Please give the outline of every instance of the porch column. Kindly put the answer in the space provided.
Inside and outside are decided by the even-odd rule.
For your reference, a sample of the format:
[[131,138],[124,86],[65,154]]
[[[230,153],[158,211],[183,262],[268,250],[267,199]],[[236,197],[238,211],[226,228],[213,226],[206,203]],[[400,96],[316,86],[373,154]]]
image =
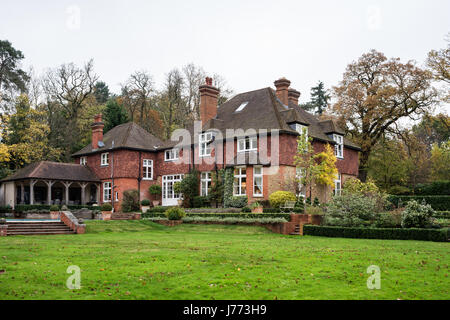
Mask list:
[[97,189],[96,196],[96,200],[98,205],[100,205],[100,198],[101,184],[96,184],[96,191]]
[[63,183],[65,187],[65,204],[68,205],[69,205],[69,188],[72,183],[73,182],[63,182]]
[[21,195],[20,204],[24,204],[24,194],[25,190],[24,183],[22,182],[20,183],[21,189]]
[[81,204],[84,205],[86,204],[85,197],[85,189],[88,184],[89,183],[79,182],[77,183],[80,185],[81,189]]
[[34,186],[37,181],[38,180],[31,180],[30,183],[30,205],[33,205],[34,203]]
[[52,181],[45,181],[45,184],[46,182],[48,188],[47,195],[47,204],[49,205],[53,204],[51,202],[51,191],[52,185],[56,182]]

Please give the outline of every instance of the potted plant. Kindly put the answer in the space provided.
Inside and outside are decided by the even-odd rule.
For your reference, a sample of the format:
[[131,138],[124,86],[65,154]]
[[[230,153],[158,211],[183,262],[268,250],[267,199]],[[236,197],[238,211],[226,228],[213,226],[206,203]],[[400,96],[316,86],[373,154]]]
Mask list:
[[[149,193],[159,199],[159,197],[162,193],[162,189],[160,185],[154,184],[149,187]],[[154,207],[158,206],[160,202],[158,201],[160,200],[153,200],[152,203]]]
[[102,216],[102,220],[111,220],[112,209],[112,205],[108,203],[103,203],[101,207]]
[[177,200],[178,204],[178,206],[182,206],[183,202],[182,195],[181,196],[182,190],[182,185],[180,181],[175,183],[174,182],[173,187],[174,193],[176,193],[180,195],[180,199]]
[[254,213],[263,213],[263,208],[262,204],[261,204],[257,201],[255,201],[255,202],[251,204],[250,209],[251,207],[251,212]]
[[145,199],[141,201],[141,209],[143,213],[146,213],[150,208],[150,200],[146,199]]
[[60,212],[59,211],[59,207],[56,205],[51,205],[50,208],[50,219],[55,220],[59,219]]
[[169,221],[168,220],[168,225],[171,226],[177,225],[182,223],[182,219],[186,214],[184,210],[178,207],[172,207],[165,211],[165,214]]

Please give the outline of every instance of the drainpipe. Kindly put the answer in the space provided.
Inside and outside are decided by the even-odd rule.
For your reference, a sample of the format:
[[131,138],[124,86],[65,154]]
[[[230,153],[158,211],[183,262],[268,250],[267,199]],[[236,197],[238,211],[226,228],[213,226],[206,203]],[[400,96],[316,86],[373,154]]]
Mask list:
[[139,204],[141,200],[140,192],[141,188],[141,182],[142,162],[142,153],[143,152],[139,151],[139,168],[137,182],[138,180],[138,194]]
[[111,154],[111,178],[112,182],[111,191],[112,192],[111,196],[112,212],[115,212],[114,204],[115,196],[114,176],[114,156],[113,152],[114,146],[114,140],[112,141]]

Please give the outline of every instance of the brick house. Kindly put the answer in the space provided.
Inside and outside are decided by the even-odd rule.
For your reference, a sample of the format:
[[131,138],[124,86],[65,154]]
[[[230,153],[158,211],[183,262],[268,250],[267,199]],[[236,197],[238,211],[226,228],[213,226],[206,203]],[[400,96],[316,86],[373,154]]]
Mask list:
[[[201,123],[197,122],[185,130],[177,130],[170,141],[162,141],[133,122],[120,125],[103,134],[102,115],[97,115],[92,126],[92,143],[72,155],[76,164],[88,168],[92,173],[92,181],[100,181],[95,197],[100,203],[113,201],[115,210],[119,210],[124,190],[138,189],[141,199],[162,200],[162,205],[176,205],[180,196],[173,191],[173,184],[194,168],[201,173],[200,194],[206,196],[211,183],[211,173],[222,168],[234,168],[234,195],[248,197],[249,203],[268,198],[270,194],[278,190],[288,190],[318,197],[321,202],[329,200],[331,192],[339,192],[345,179],[358,176],[358,158],[359,146],[346,138],[343,132],[333,120],[320,121],[317,117],[305,111],[298,106],[299,92],[290,88],[290,81],[283,78],[275,81],[276,91],[269,87],[236,95],[221,105],[217,105],[219,90],[213,86],[211,78],[206,78],[206,83],[200,87],[200,107]],[[304,128],[313,140],[313,147],[316,152],[322,151],[327,143],[334,146],[339,174],[336,178],[335,187],[318,187],[311,190],[302,190],[295,181],[300,173],[292,163],[297,150],[297,138]],[[161,199],[152,198],[148,190],[151,184],[161,185],[163,192]],[[6,178],[4,182],[11,181]]]

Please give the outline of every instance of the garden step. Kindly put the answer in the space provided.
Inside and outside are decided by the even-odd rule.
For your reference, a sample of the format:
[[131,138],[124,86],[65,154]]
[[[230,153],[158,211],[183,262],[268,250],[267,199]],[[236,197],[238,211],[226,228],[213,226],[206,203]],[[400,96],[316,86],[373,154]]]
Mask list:
[[75,234],[75,232],[71,230],[66,230],[64,231],[42,231],[24,232],[7,232],[7,236],[20,235],[49,235],[68,234]]
[[13,221],[8,223],[7,235],[40,235],[63,234],[74,234],[75,232],[70,229],[67,225],[60,221],[50,222],[27,221],[19,222]]

